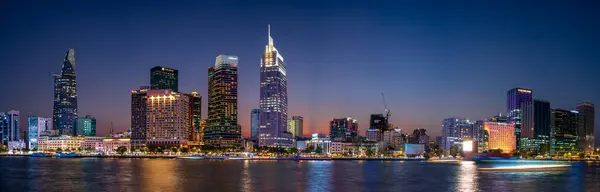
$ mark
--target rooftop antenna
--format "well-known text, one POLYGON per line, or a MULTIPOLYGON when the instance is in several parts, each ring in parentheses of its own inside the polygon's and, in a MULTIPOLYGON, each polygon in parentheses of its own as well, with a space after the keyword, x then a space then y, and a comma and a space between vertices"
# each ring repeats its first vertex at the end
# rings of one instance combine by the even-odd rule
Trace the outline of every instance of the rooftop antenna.
POLYGON ((114 133, 113 123, 111 120, 111 124, 110 135, 112 136, 114 133))

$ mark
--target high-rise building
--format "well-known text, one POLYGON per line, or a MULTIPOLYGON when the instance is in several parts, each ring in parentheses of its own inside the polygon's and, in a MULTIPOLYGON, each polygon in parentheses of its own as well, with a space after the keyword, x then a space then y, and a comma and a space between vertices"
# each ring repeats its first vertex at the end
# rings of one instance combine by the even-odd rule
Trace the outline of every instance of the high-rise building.
POLYGON ((178 92, 178 70, 173 69, 165 67, 157 66, 151 69, 151 89, 154 90, 159 90, 170 89, 175 92, 178 92))
POLYGON ((442 142, 440 146, 442 146, 444 150, 449 150, 453 146, 462 146, 463 137, 469 139, 473 136, 466 133, 472 133, 473 125, 473 121, 464 118, 458 117, 452 117, 442 120, 442 142))
POLYGON ((488 142, 488 146, 489 150, 500 149, 504 153, 510 153, 516 149, 516 136, 514 133, 514 129, 515 124, 511 122, 509 123, 498 122, 486 121, 484 124, 484 128, 489 134, 488 142))
POLYGON ((583 126, 582 124, 583 132, 582 130, 583 135, 580 136, 580 140, 582 140, 585 147, 585 152, 589 154, 589 153, 593 152, 594 148, 594 144, 595 140, 594 136, 595 116, 595 105, 590 102, 584 102, 582 103, 577 104, 576 108, 580 113, 582 117, 583 122, 582 120, 583 126))
POLYGON ((523 88, 513 88, 507 92, 507 111, 508 121, 515 123, 515 133, 517 141, 516 140, 516 144, 518 150, 520 146, 520 138, 532 138, 534 133, 531 133, 531 129, 528 128, 524 130, 521 130, 521 125, 532 125, 533 118, 532 117, 533 110, 527 110, 525 115, 521 106, 533 101, 532 90, 523 88), (527 120, 529 122, 523 122, 527 120))
POLYGON ((413 144, 423 144, 427 145, 429 142, 429 137, 426 133, 426 129, 422 128, 419 128, 414 130, 411 136, 411 140, 410 143, 413 144))
POLYGON ((75 53, 74 49, 69 49, 65 56, 62 67, 61 74, 59 75, 54 75, 54 93, 53 120, 54 130, 57 130, 60 135, 75 135, 73 122, 77 117, 78 112, 77 109, 77 93, 76 84, 75 61, 75 53))
POLYGON ((256 140, 258 139, 259 131, 259 121, 260 109, 252 109, 250 115, 250 134, 251 140, 257 141, 256 140))
POLYGON ((572 111, 560 109, 553 109, 552 112, 552 118, 551 123, 552 131, 550 154, 555 155, 561 156, 565 154, 571 153, 573 154, 577 152, 581 151, 578 147, 578 133, 581 128, 582 124, 581 122, 582 118, 578 111, 572 111))
POLYGON ((488 150, 489 135, 487 131, 485 130, 484 125, 484 121, 480 120, 478 120, 474 122, 473 127, 473 140, 477 145, 477 152, 480 153, 488 150))
POLYGON ((339 141, 343 142, 348 141, 353 141, 357 139, 358 137, 358 125, 357 120, 350 117, 346 117, 348 118, 332 119, 330 122, 330 137, 332 141, 339 141))
POLYGON ((201 136, 200 121, 201 123, 201 111, 202 107, 201 106, 202 98, 196 90, 195 90, 190 94, 186 94, 190 99, 190 113, 191 127, 189 140, 192 141, 202 141, 201 136))
POLYGON ((146 146, 146 134, 147 126, 146 128, 147 118, 147 93, 150 87, 142 87, 137 90, 133 90, 131 94, 131 146, 135 149, 139 149, 146 146))
POLYGON ((383 114, 371 114, 370 117, 370 127, 368 128, 374 128, 380 130, 380 132, 384 132, 384 131, 388 130, 388 126, 389 126, 388 122, 386 118, 383 114))
POLYGON ((207 126, 204 131, 204 144, 216 147, 225 148, 239 148, 242 146, 241 133, 241 127, 238 126, 238 76, 237 72, 238 60, 238 56, 224 55, 220 55, 216 57, 215 66, 208 68, 208 113, 207 126))
POLYGON ((0 120, 1 126, 0 124, 2 135, 2 144, 7 145, 9 145, 10 142, 14 142, 19 141, 20 137, 19 136, 19 130, 20 122, 19 111, 12 110, 5 114, 0 112, 0 120))
POLYGON ((74 125, 75 132, 77 136, 96 136, 96 118, 90 115, 86 115, 85 117, 78 117, 75 121, 74 125))
MULTIPOLYGON (((402 132, 401 129, 390 129, 392 130, 385 131, 382 136, 383 138, 382 140, 385 145, 394 148, 398 148, 403 144, 405 144, 404 140, 402 136, 402 132)), ((429 138, 425 139, 428 140, 428 139, 429 138)))
POLYGON ((48 135, 52 128, 52 118, 46 118, 34 116, 30 116, 29 118, 28 116, 28 143, 29 149, 38 149, 38 140, 39 136, 44 135, 48 135))
POLYGON ((303 117, 299 116, 292 116, 292 117, 288 119, 288 132, 292 133, 293 137, 295 138, 302 137, 303 135, 303 117))
POLYGON ((549 139, 551 135, 551 127, 552 111, 551 107, 550 102, 541 100, 534 100, 534 128, 533 132, 536 138, 543 139, 549 139))
POLYGON ((365 133, 366 138, 368 141, 377 142, 382 141, 382 132, 378 129, 372 128, 370 128, 366 130, 366 135, 365 133))
POLYGON ((292 134, 288 132, 287 126, 288 114, 287 75, 283 57, 277 49, 275 48, 273 40, 270 35, 270 27, 269 25, 268 34, 268 41, 261 59, 260 76, 260 101, 259 146, 267 146, 292 147, 294 140, 292 134))
POLYGON ((148 90, 146 93, 146 133, 145 144, 148 146, 178 146, 187 144, 189 137, 189 133, 191 125, 190 114, 190 98, 184 94, 178 93, 168 89, 164 90, 148 90))

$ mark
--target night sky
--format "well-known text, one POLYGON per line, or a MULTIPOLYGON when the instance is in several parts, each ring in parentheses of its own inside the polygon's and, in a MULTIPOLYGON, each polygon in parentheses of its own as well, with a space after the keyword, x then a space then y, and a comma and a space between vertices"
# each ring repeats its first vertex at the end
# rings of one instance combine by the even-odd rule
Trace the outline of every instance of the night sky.
MULTIPOLYGON (((302 1, 296 3, 247 1, 207 2, 199 3, 102 1, 98 3, 84 3, 80 1, 42 1, 35 3, 19 1, 1 1, 0 6, 0 80, 2 84, 0 111, 19 110, 24 122, 28 114, 51 117, 53 101, 53 81, 48 72, 60 72, 63 58, 68 48, 75 48, 79 115, 94 115, 98 120, 98 134, 108 134, 111 121, 118 132, 130 127, 130 91, 142 85, 149 85, 150 68, 159 65, 179 69, 179 91, 189 92, 196 88, 203 97, 203 117, 207 117, 207 68, 214 64, 217 54, 239 55, 239 117, 245 137, 249 134, 249 109, 259 107, 259 74, 260 58, 267 41, 267 25, 271 23, 271 31, 276 47, 284 55, 288 77, 289 115, 305 116, 305 134, 316 132, 327 133, 330 118, 354 117, 359 120, 360 135, 364 135, 370 113, 384 113, 381 94, 385 94, 388 106, 392 113, 391 122, 409 133, 416 128, 426 128, 431 136, 439 136, 442 119, 453 116, 481 119, 506 111, 506 91, 515 87, 532 88, 536 99, 549 100, 553 108, 575 109, 575 104, 588 99, 600 106, 600 11, 599 3, 591 2, 550 3, 546 1, 531 3, 498 1, 494 3, 474 1, 460 5, 441 2, 420 4, 375 2, 370 3, 302 1)), ((596 135, 599 136, 600 112, 596 112, 596 135)))

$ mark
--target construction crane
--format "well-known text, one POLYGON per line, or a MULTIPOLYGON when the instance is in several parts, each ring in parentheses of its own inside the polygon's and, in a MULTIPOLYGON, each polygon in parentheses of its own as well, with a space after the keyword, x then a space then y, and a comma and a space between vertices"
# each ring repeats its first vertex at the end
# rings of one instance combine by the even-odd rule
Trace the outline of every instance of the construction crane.
POLYGON ((381 93, 383 103, 385 110, 385 116, 386 122, 390 122, 388 120, 390 116, 390 111, 387 107, 387 106, 384 95, 385 94, 381 93))

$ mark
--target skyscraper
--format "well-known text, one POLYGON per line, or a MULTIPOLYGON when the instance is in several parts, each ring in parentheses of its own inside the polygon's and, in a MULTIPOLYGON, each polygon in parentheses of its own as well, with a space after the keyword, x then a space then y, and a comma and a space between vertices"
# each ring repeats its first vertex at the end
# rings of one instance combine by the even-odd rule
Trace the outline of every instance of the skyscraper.
POLYGON ((69 49, 65 56, 62 67, 61 74, 59 75, 54 75, 54 99, 53 120, 54 129, 58 131, 59 134, 64 135, 74 135, 73 124, 74 121, 77 117, 77 99, 75 65, 75 54, 74 49, 69 49))
POLYGON ((191 127, 189 140, 192 141, 202 141, 201 136, 201 129, 200 125, 201 121, 201 108, 202 98, 196 90, 195 90, 190 94, 186 94, 190 99, 190 113, 191 127))
POLYGON ((489 134, 488 143, 488 147, 490 150, 495 149, 500 149, 504 153, 511 153, 516 147, 516 136, 514 133, 514 128, 515 124, 511 122, 509 123, 500 122, 486 121, 484 124, 484 128, 489 134))
POLYGON ((293 143, 292 134, 287 131, 288 110, 287 81, 286 70, 283 57, 275 47, 272 39, 270 35, 270 27, 269 25, 268 34, 268 41, 261 59, 260 76, 260 96, 259 141, 259 146, 269 146, 292 147, 293 143))
POLYGON ((74 123, 75 127, 74 128, 77 136, 96 136, 96 118, 90 115, 86 115, 85 117, 79 117, 75 120, 76 122, 74 123))
MULTIPOLYGON (((348 118, 332 119, 330 122, 330 137, 332 141, 338 141, 343 142, 356 140, 358 137, 358 125, 357 120, 350 117, 346 117, 348 118)), ((381 138, 378 139, 381 140, 381 138)))
POLYGON ((551 136, 552 134, 550 153, 552 155, 557 155, 561 156, 568 153, 574 153, 580 151, 577 147, 578 139, 578 132, 581 128, 581 117, 578 111, 572 111, 560 109, 553 109, 552 112, 552 120, 551 125, 552 129, 551 136))
POLYGON ((34 149, 34 148, 38 149, 38 139, 40 135, 43 135, 48 133, 52 128, 52 119, 50 118, 44 118, 40 117, 32 116, 28 118, 28 143, 29 149, 34 149))
POLYGON ((163 90, 148 90, 146 94, 146 133, 145 144, 148 146, 178 146, 187 144, 189 137, 189 133, 191 125, 190 114, 190 99, 187 95, 176 92, 169 89, 163 90))
POLYGON ((19 141, 19 128, 20 122, 19 111, 12 110, 7 113, 8 114, 1 113, 0 116, 0 120, 1 126, 0 124, 2 135, 2 144, 7 145, 9 145, 9 142, 19 141))
POLYGON ((304 136, 303 135, 303 117, 299 116, 292 116, 292 117, 288 119, 288 132, 292 133, 292 134, 294 137, 295 138, 304 136))
POLYGON ((472 134, 470 137, 467 133, 472 132, 473 128, 473 122, 464 118, 458 117, 453 117, 442 120, 442 142, 440 146, 445 150, 449 150, 453 146, 458 146, 462 144, 463 138, 472 138, 472 134))
POLYGON ((256 141, 258 139, 259 131, 259 121, 260 109, 252 109, 250 115, 250 137, 251 139, 256 141))
POLYGON ((220 55, 216 57, 215 66, 208 68, 208 113, 207 126, 204 131, 204 143, 211 146, 225 148, 236 148, 241 147, 241 127, 238 126, 238 76, 237 72, 238 60, 238 56, 224 55, 220 55))
POLYGON ((593 152, 594 148, 594 144, 595 140, 594 136, 595 120, 594 121, 595 115, 595 105, 590 102, 582 102, 584 103, 579 103, 576 108, 580 113, 583 119, 582 120, 583 125, 581 126, 583 129, 582 133, 585 135, 580 136, 580 139, 584 141, 583 145, 585 145, 585 152, 588 153, 593 152))
POLYGON ((131 147, 134 149, 139 149, 145 146, 146 134, 147 104, 147 93, 150 87, 140 87, 140 89, 131 91, 131 147))
POLYGON ((368 128, 374 128, 378 130, 383 133, 383 132, 388 130, 388 123, 384 115, 382 114, 371 114, 370 117, 370 127, 368 128))
POLYGON ((173 69, 165 67, 157 66, 151 69, 151 89, 153 90, 157 90, 170 89, 175 92, 178 92, 178 70, 173 69))
POLYGON ((533 101, 532 93, 532 89, 518 88, 513 88, 507 92, 507 107, 508 121, 515 123, 516 145, 518 150, 520 146, 520 138, 531 138, 534 136, 529 127, 525 130, 521 130, 521 125, 532 125, 533 118, 532 117, 533 110, 528 110, 524 113, 521 106, 533 101), (527 121, 529 122, 522 122, 527 121))
POLYGON ((534 133, 536 138, 548 140, 550 138, 551 134, 551 127, 552 111, 551 107, 550 102, 541 100, 534 100, 534 129, 533 133, 534 133))

